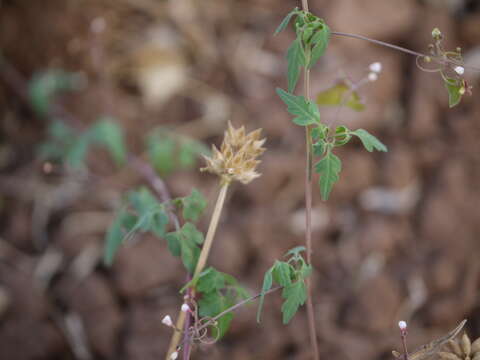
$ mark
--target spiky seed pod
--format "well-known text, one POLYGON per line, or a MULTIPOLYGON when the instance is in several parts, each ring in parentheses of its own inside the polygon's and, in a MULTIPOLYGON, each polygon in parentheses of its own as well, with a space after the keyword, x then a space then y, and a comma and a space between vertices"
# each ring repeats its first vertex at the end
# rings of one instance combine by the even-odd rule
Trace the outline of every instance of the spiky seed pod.
POLYGON ((460 340, 458 341, 451 340, 447 343, 446 348, 447 351, 437 353, 442 360, 480 360, 480 338, 476 339, 473 344, 467 334, 464 334, 460 340))
POLYGON ((455 354, 459 357, 462 357, 463 353, 462 350, 457 342, 453 340, 451 340, 447 343, 447 347, 450 352, 455 354))
POLYGON ((462 359, 455 354, 450 352, 439 352, 438 354, 440 358, 440 359, 445 360, 460 360, 462 359))
POLYGON ((471 353, 471 342, 467 334, 463 334, 462 338, 461 339, 461 347, 463 351, 463 353, 467 355, 468 357, 471 353))
POLYGON ((234 180, 247 184, 261 175, 255 171, 260 161, 256 159, 266 150, 262 147, 266 139, 260 139, 261 128, 246 134, 244 126, 235 129, 229 121, 228 128, 225 132, 224 139, 219 150, 212 144, 212 157, 204 156, 207 164, 201 171, 207 171, 217 175, 221 178, 223 182, 228 183, 234 180))
POLYGON ((480 352, 480 338, 476 339, 472 344, 471 349, 472 353, 479 354, 480 352))

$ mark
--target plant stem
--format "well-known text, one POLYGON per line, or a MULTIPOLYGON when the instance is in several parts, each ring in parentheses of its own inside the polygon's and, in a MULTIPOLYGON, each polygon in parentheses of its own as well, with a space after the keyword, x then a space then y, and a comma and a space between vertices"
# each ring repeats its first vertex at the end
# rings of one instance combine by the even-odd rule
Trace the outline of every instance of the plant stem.
POLYGON ((228 182, 221 186, 220 190, 207 233, 204 245, 201 252, 194 272, 193 277, 194 278, 200 274, 203 270, 206 264, 213 240, 218 224, 225 200, 228 188, 230 187, 228 182))
MULTIPOLYGON (((262 292, 251 297, 241 301, 238 303, 223 311, 203 324, 203 325, 197 328, 197 332, 202 330, 213 324, 216 321, 223 316, 231 312, 235 311, 235 310, 249 302, 254 300, 262 296, 262 292)), ((283 286, 276 286, 263 293, 265 295, 269 294, 283 288, 283 286)))
POLYGON ((428 55, 421 53, 408 49, 395 45, 389 43, 374 39, 361 35, 347 33, 341 32, 332 31, 330 35, 334 35, 348 37, 362 40, 377 44, 386 47, 399 51, 412 55, 422 57, 428 57, 428 55))
MULTIPOLYGON (((225 200, 229 184, 228 182, 222 184, 219 193, 211 219, 204 244, 197 263, 192 279, 196 278, 203 270, 206 264, 213 241, 225 200)), ((170 356, 176 349, 179 343, 180 343, 181 333, 176 331, 172 336, 167 354, 165 359, 170 360, 170 356)), ((186 313, 181 311, 180 310, 176 324, 176 328, 180 329, 184 328, 186 317, 186 313)), ((189 355, 189 347, 185 353, 184 351, 184 357, 189 355)))
MULTIPOLYGON (((312 229, 311 225, 312 211, 312 169, 313 165, 312 152, 311 131, 310 127, 305 127, 306 145, 305 189, 305 200, 306 214, 305 218, 306 230, 306 237, 305 239, 306 243, 307 263, 311 266, 312 252, 312 229)), ((307 291, 307 299, 306 303, 307 307, 307 313, 309 334, 312 352, 312 358, 315 360, 319 360, 319 353, 317 339, 315 320, 315 313, 312 298, 312 285, 311 276, 306 279, 307 291)), ((310 71, 307 65, 304 69, 304 92, 306 99, 310 99, 310 71)), ((309 11, 308 0, 302 0, 302 9, 307 12, 309 11)), ((306 62, 308 65, 310 55, 309 51, 307 48, 306 62)))

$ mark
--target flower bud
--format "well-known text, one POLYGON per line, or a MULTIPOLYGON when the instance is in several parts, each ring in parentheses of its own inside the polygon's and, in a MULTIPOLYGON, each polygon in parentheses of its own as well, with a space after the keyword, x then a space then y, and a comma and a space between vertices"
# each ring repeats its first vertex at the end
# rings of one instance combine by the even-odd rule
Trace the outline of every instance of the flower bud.
POLYGON ((375 62, 371 64, 370 64, 369 68, 371 72, 379 74, 382 70, 382 64, 379 62, 375 62))
POLYGON ((456 66, 454 69, 455 72, 459 75, 463 75, 464 73, 464 67, 460 66, 456 66))
POLYGON ((375 82, 378 78, 378 77, 377 73, 373 72, 372 72, 368 74, 368 81, 373 82, 375 82))
POLYGON ((181 307, 181 311, 187 313, 187 312, 191 312, 191 310, 188 304, 184 303, 181 307))
POLYGON ((402 331, 406 330, 407 326, 407 323, 404 321, 399 321, 398 325, 399 327, 402 331))
POLYGON ((178 357, 178 352, 176 351, 174 352, 170 355, 170 359, 173 360, 177 359, 178 357))
POLYGON ((171 317, 168 315, 167 315, 162 319, 162 323, 167 326, 173 326, 173 323, 171 317))
POLYGON ((441 39, 442 35, 440 30, 438 28, 434 28, 432 31, 432 37, 436 40, 441 39))

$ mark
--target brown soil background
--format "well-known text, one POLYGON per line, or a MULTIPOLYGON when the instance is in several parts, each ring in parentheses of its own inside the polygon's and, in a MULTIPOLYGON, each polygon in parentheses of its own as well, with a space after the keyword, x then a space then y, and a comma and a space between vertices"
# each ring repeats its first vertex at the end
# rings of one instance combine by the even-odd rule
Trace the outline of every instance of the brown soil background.
MULTIPOLYGON (((385 68, 378 81, 361 89, 368 108, 362 114, 342 109, 340 120, 352 128, 363 127, 377 135, 391 150, 385 154, 369 154, 355 141, 339 151, 344 163, 341 180, 326 204, 314 190, 314 274, 316 315, 322 359, 389 359, 391 349, 401 347, 396 323, 401 319, 409 320, 411 349, 447 331, 464 318, 468 318, 467 330, 473 339, 480 335, 479 276, 480 108, 477 73, 466 71, 475 93, 451 111, 440 77, 417 70, 413 57, 357 40, 333 37, 326 56, 312 74, 313 93, 330 86, 341 71, 355 79, 364 76, 369 63, 380 60, 385 68)), ((262 127, 268 140, 260 170, 264 175, 248 186, 236 185, 230 194, 210 261, 217 269, 235 275, 253 294, 259 290, 265 270, 288 249, 303 243, 303 130, 293 125, 273 88, 285 86, 285 51, 294 34, 289 30, 273 38, 275 27, 296 1, 171 0, 36 1, 4 0, 0 2, 0 47, 4 56, 24 80, 49 67, 84 72, 89 84, 83 91, 64 95, 57 101, 85 126, 102 114, 114 115, 126 130, 130 149, 141 155, 143 136, 156 126, 168 126, 182 134, 218 145, 228 120, 251 129, 262 127)), ((46 176, 35 157, 37 145, 45 139, 46 120, 33 116, 20 97, 26 83, 12 76, 12 69, 2 66, 0 88, 1 139, 0 159, 0 360, 75 359, 162 360, 171 334, 160 322, 165 314, 175 315, 182 301, 178 293, 185 275, 179 262, 168 254, 164 240, 143 237, 122 250, 112 269, 105 269, 99 261, 104 235, 123 191, 143 182, 131 168, 116 170, 103 152, 92 152, 88 160, 91 174, 73 174, 61 168, 46 176)), ((357 33, 425 52, 433 26, 446 33, 446 47, 462 46, 473 66, 480 67, 480 7, 477 1, 312 0, 309 6, 335 30, 357 33)), ((255 304, 237 311, 230 334, 215 346, 196 346, 194 359, 308 359, 308 335, 304 308, 287 327, 281 324, 279 294, 268 297, 261 326, 255 323, 255 304)), ((173 196, 182 196, 195 186, 204 192, 212 204, 215 198, 215 177, 192 171, 180 171, 164 178, 173 196)), ((323 120, 333 116, 333 112, 323 111, 323 120)), ((208 216, 199 225, 205 230, 208 216)))

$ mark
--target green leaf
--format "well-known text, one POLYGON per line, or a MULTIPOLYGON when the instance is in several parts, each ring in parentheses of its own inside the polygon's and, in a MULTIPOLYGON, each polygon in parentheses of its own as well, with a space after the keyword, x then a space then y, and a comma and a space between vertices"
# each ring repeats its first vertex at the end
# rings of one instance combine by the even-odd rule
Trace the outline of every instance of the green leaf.
POLYGON ((261 318, 261 314, 263 306, 265 295, 265 294, 272 286, 273 281, 273 277, 272 272, 273 272, 273 268, 272 266, 265 274, 262 289, 257 312, 257 322, 259 323, 261 318))
POLYGON ((282 286, 287 286, 291 284, 291 271, 294 269, 288 263, 282 262, 277 260, 274 265, 273 273, 273 277, 275 281, 275 282, 282 286))
POLYGON ((275 31, 274 34, 275 35, 279 34, 279 33, 285 29, 294 15, 298 15, 298 9, 296 6, 291 12, 287 14, 275 31))
POLYGON ((194 272, 198 259, 200 253, 200 249, 193 240, 186 238, 182 237, 180 242, 181 250, 181 258, 184 265, 190 273, 194 272))
POLYGON ((207 293, 218 290, 222 290, 225 286, 225 279, 224 274, 218 271, 211 267, 209 267, 199 278, 196 285, 196 289, 202 293, 207 293))
POLYGON ((124 140, 123 132, 120 126, 110 117, 103 117, 89 130, 89 134, 94 142, 105 147, 109 152, 117 165, 123 165, 126 160, 126 150, 124 140))
POLYGON ((329 27, 324 23, 317 29, 316 34, 312 37, 311 41, 314 45, 312 50, 308 67, 311 68, 317 63, 319 59, 325 52, 329 42, 331 32, 329 27))
POLYGON ((305 252, 306 251, 306 247, 304 246, 298 246, 291 249, 285 253, 284 257, 288 257, 290 256, 296 258, 297 258, 300 256, 301 252, 305 252))
POLYGON ((445 78, 444 81, 445 86, 448 92, 449 98, 449 107, 451 108, 459 104, 463 95, 465 92, 465 86, 463 81, 462 80, 458 80, 451 78, 445 78))
POLYGON ((35 111, 41 115, 47 115, 51 110, 52 102, 56 94, 66 90, 68 91, 82 89, 85 83, 85 79, 83 75, 75 73, 71 73, 56 69, 52 69, 35 75, 30 82, 28 88, 28 93, 32 107, 35 111))
POLYGON ((165 206, 160 206, 152 215, 150 226, 150 230, 156 235, 160 237, 164 237, 166 234, 166 228, 169 221, 169 217, 164 207, 165 206))
POLYGON ((195 163, 199 155, 209 155, 209 150, 204 144, 199 142, 192 139, 188 139, 182 138, 179 144, 180 147, 177 154, 179 167, 184 168, 191 168, 195 163))
POLYGON ((290 321, 298 310, 299 307, 305 303, 307 297, 306 290, 305 282, 301 280, 283 288, 282 296, 285 300, 283 304, 281 309, 283 316, 283 323, 286 324, 290 321))
POLYGON ((372 152, 374 149, 378 151, 386 152, 388 151, 387 147, 374 136, 370 134, 370 133, 363 129, 358 129, 354 131, 349 132, 353 135, 358 136, 361 141, 363 145, 367 151, 372 152))
POLYGON ((176 232, 170 232, 165 235, 165 239, 166 239, 169 251, 170 251, 173 256, 178 257, 181 255, 181 236, 176 232))
POLYGON ((306 61, 305 54, 301 40, 298 38, 293 41, 287 52, 288 70, 287 69, 288 91, 290 92, 294 92, 300 74, 301 68, 305 66, 306 61))
POLYGON ((302 266, 299 271, 300 278, 303 279, 307 278, 311 274, 312 270, 312 266, 307 264, 304 262, 303 261, 302 266))
POLYGON ((296 116, 293 120, 294 123, 301 126, 307 126, 313 124, 319 123, 320 119, 320 114, 316 105, 306 99, 302 96, 296 96, 289 93, 279 88, 277 88, 276 92, 287 106, 289 113, 296 116))
POLYGON ((316 103, 321 106, 336 106, 345 105, 350 108, 356 111, 361 111, 365 109, 365 105, 361 101, 359 94, 355 91, 352 92, 348 85, 343 82, 341 82, 328 89, 318 93, 316 99, 316 103), (348 100, 346 97, 348 94, 348 100))
POLYGON ((198 230, 195 225, 189 222, 186 222, 181 229, 183 237, 197 244, 202 244, 204 240, 204 238, 203 233, 198 230))
MULTIPOLYGON (((214 317, 234 304, 226 297, 221 295, 216 292, 209 293, 203 294, 201 298, 198 302, 199 306, 199 314, 203 317, 207 316, 210 317, 214 317)), ((212 338, 222 338, 228 329, 233 318, 233 313, 228 313, 223 316, 217 320, 217 328, 212 326, 212 338)))
POLYGON ((181 198, 183 209, 182 214, 185 219, 194 221, 198 220, 199 217, 208 204, 202 194, 197 190, 193 189, 191 194, 189 196, 181 198))
POLYGON ((324 141, 322 140, 320 140, 312 145, 313 147, 313 154, 316 156, 322 156, 324 153, 326 149, 326 145, 324 141))
POLYGON ((64 155, 64 160, 67 164, 73 168, 80 168, 84 163, 87 153, 90 142, 88 137, 84 134, 80 134, 82 135, 77 136, 66 150, 66 152, 64 155))
POLYGON ((121 209, 117 214, 113 222, 107 232, 105 240, 104 257, 104 264, 108 266, 112 265, 115 255, 126 237, 124 231, 132 227, 132 220, 135 220, 135 217, 130 214, 124 209, 121 209))
POLYGON ((327 200, 332 189, 334 184, 338 181, 341 168, 341 160, 335 155, 330 151, 328 151, 324 158, 323 158, 315 165, 316 172, 320 174, 319 182, 321 195, 323 200, 327 200))
POLYGON ((160 136, 157 134, 153 134, 147 138, 147 143, 149 158, 150 162, 158 172, 165 175, 170 173, 174 170, 175 166, 175 150, 176 146, 175 142, 172 138, 165 136, 160 136))

